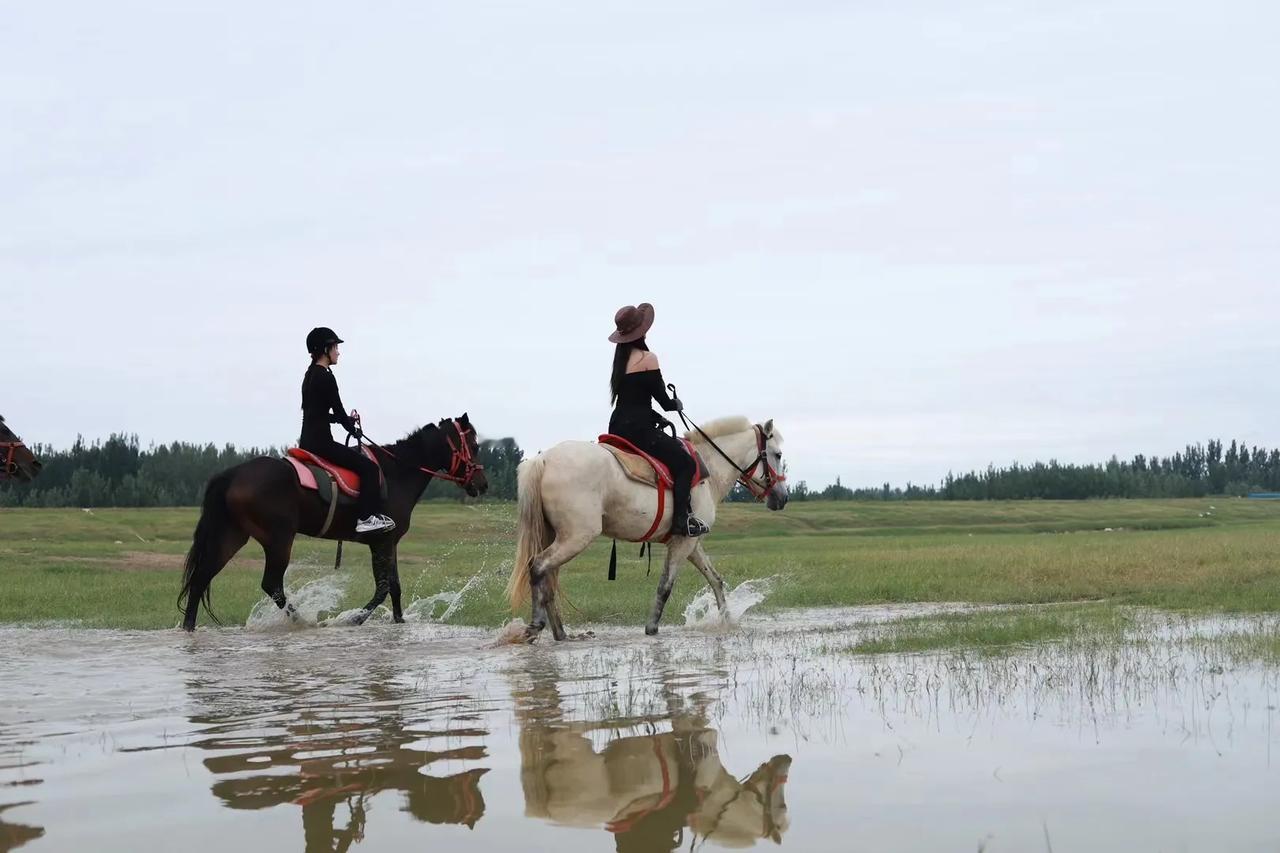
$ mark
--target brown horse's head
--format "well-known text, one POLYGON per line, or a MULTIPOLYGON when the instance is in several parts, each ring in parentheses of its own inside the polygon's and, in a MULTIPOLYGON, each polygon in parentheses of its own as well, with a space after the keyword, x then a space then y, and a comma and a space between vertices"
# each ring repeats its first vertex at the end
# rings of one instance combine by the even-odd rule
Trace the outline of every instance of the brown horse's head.
POLYGON ((460 485, 469 496, 476 497, 485 493, 488 488, 488 484, 484 469, 479 463, 479 446, 477 432, 470 422, 468 413, 464 413, 454 420, 456 431, 466 444, 467 449, 466 456, 470 463, 462 475, 464 479, 460 485))
POLYGON ((429 460, 428 467, 436 468, 438 478, 452 481, 465 491, 468 496, 476 497, 485 493, 488 488, 487 477, 479 460, 480 448, 476 430, 470 421, 467 412, 455 418, 442 420, 437 425, 437 431, 426 429, 420 432, 423 443, 422 450, 429 460))

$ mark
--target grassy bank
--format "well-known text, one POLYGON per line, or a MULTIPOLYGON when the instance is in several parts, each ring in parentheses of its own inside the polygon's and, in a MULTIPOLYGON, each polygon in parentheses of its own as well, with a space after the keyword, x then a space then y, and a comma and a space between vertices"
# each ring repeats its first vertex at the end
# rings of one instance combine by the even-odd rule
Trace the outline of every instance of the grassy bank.
MULTIPOLYGON (((1207 500, 963 503, 795 503, 779 514, 757 506, 727 505, 706 547, 731 586, 751 578, 778 577, 766 606, 781 607, 939 601, 1026 603, 1099 600, 1183 609, 1251 612, 1280 611, 1280 504, 1221 498, 1207 500)), ((0 510, 0 623, 74 619, 85 626, 167 628, 178 621, 174 605, 183 556, 197 515, 194 509, 122 510, 8 510, 0 510)), ((401 573, 409 600, 457 589, 476 577, 454 621, 495 626, 509 616, 501 596, 513 549, 513 506, 429 504, 420 508, 402 548, 401 573)), ((598 542, 565 572, 566 622, 643 623, 655 584, 631 545, 621 546, 619 581, 605 579, 609 542, 598 542)), ((228 624, 241 624, 260 597, 261 551, 252 543, 214 582, 214 606, 228 624)), ((334 545, 300 538, 286 583, 291 588, 330 575, 334 545)), ((373 590, 367 550, 351 546, 344 561, 348 607, 362 603, 373 590)), ((684 606, 703 586, 695 569, 685 566, 666 620, 678 622, 684 606)))

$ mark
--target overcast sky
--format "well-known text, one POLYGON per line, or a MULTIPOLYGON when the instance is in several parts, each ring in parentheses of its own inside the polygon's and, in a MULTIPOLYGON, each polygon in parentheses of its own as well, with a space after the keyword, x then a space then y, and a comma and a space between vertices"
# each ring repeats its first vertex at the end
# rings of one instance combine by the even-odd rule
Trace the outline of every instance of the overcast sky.
POLYGON ((751 2, 379 3, 119 0, 6 4, 0 20, 0 413, 29 441, 60 445, 123 430, 151 439, 280 444, 297 436, 306 331, 330 324, 348 341, 337 372, 344 397, 376 439, 394 438, 421 422, 467 411, 485 435, 514 435, 529 451, 605 430, 612 313, 622 304, 650 300, 658 316, 649 341, 696 419, 734 413, 776 420, 787 436, 792 476, 817 483, 937 482, 948 470, 1047 458, 1076 461, 1167 451, 1216 435, 1279 445, 1280 63, 1275 53, 1280 7, 1270 2, 751 2))

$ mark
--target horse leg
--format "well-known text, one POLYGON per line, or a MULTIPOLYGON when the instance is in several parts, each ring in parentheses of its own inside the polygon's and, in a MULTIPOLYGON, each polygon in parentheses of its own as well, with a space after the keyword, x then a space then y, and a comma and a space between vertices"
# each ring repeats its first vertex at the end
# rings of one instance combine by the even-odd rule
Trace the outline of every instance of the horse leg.
POLYGON ((402 593, 398 571, 398 548, 393 545, 390 557, 389 582, 389 593, 391 598, 393 615, 393 621, 398 624, 404 624, 402 605, 402 593))
MULTIPOLYGON (((395 564, 395 553, 394 546, 389 547, 384 543, 370 544, 372 570, 375 582, 375 590, 372 598, 352 620, 354 624, 361 625, 370 617, 375 609, 382 605, 391 592, 391 579, 395 564)), ((397 599, 398 597, 398 580, 397 582, 397 599)))
POLYGON ((548 624, 552 631, 553 638, 557 641, 562 641, 568 638, 564 627, 558 604, 555 600, 553 592, 547 610, 547 614, 548 624))
POLYGON ((265 552, 266 560, 261 588, 275 603, 279 609, 284 610, 291 619, 296 618, 296 609, 286 599, 283 582, 285 573, 290 561, 292 547, 296 533, 291 530, 278 530, 265 540, 260 540, 265 552))
POLYGON ((202 597, 213 579, 245 544, 249 537, 237 526, 229 526, 222 531, 218 544, 218 556, 214 563, 208 567, 207 574, 203 573, 194 577, 187 599, 183 623, 184 630, 191 631, 195 629, 199 605, 202 597))
POLYGON ((525 633, 526 641, 533 642, 544 627, 550 625, 554 638, 558 641, 568 638, 560 617, 556 594, 559 568, 585 550, 600 532, 596 531, 560 536, 546 549, 533 559, 530 572, 530 580, 532 595, 532 610, 531 621, 525 633))
POLYGON ((727 616, 727 607, 724 588, 724 580, 714 567, 704 550, 700 539, 689 556, 690 560, 706 579, 714 595, 718 609, 722 617, 727 616))
POLYGON ((531 561, 531 567, 529 575, 531 610, 530 622, 525 631, 525 640, 530 643, 534 642, 548 622, 547 610, 544 598, 542 575, 539 571, 539 561, 541 557, 551 551, 554 546, 550 546, 531 561))
POLYGON ((675 583, 679 566, 689 555, 697 543, 696 538, 676 537, 668 546, 662 574, 659 583, 650 619, 645 628, 646 635, 652 636, 658 634, 658 626, 664 609, 675 583))

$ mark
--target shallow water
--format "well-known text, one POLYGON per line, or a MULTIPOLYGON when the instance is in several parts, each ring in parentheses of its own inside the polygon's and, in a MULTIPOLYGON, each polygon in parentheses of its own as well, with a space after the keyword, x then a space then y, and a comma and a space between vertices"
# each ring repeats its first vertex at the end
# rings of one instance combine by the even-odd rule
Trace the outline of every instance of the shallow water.
MULTIPOLYGON (((781 845, 800 850, 1280 850, 1280 681, 1274 668, 1234 657, 1207 638, 1225 624, 1154 617, 1141 643, 1042 646, 994 657, 962 652, 856 657, 841 651, 902 608, 793 611, 722 627, 695 601, 682 625, 647 639, 640 628, 595 628, 593 638, 565 644, 497 645, 497 632, 432 623, 279 631, 120 632, 51 628, 0 628, 0 850, 468 850, 658 850, 781 845)), ((749 586, 735 592, 738 606, 765 591, 749 586)))

